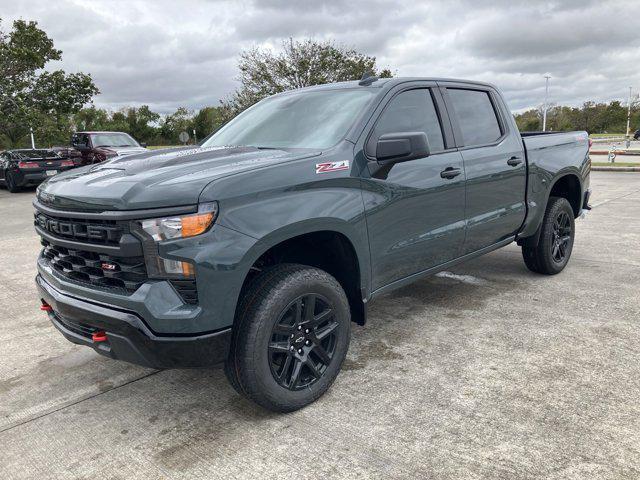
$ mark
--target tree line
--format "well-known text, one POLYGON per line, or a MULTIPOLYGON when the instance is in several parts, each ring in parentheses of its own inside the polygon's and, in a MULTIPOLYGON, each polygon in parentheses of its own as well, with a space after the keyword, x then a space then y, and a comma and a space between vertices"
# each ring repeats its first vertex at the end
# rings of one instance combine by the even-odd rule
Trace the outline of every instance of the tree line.
MULTIPOLYGON (((622 134, 626 133, 626 127, 628 111, 628 106, 623 104, 619 101, 613 101, 606 103, 598 103, 589 101, 578 107, 551 105, 547 112, 547 130, 554 131, 584 130, 590 133, 603 134, 601 133, 622 134)), ((543 108, 539 107, 514 115, 520 131, 542 131, 543 119, 543 108)), ((632 101, 630 126, 632 132, 640 127, 640 101, 632 101)))
MULTIPOLYGON (((375 57, 363 54, 353 49, 326 41, 288 39, 282 42, 279 52, 254 47, 241 53, 238 63, 240 87, 230 95, 196 111, 181 107, 171 114, 161 115, 146 105, 111 111, 93 106, 93 98, 100 93, 90 74, 81 72, 69 74, 61 70, 49 71, 44 69, 48 62, 62 59, 62 53, 36 22, 21 20, 14 21, 10 31, 4 31, 0 18, 0 149, 30 146, 30 128, 34 133, 38 147, 68 144, 72 132, 83 130, 125 131, 139 141, 152 145, 177 145, 180 132, 186 131, 193 141, 202 139, 239 113, 263 98, 286 90, 325 83, 359 79, 365 73, 370 72, 380 77, 392 77, 390 69, 378 69, 375 57)), ((622 133, 626 127, 626 109, 618 100, 608 103, 586 102, 582 107, 552 106, 547 114, 547 130, 586 130, 592 133, 622 133)), ((534 131, 542 129, 542 108, 537 108, 515 115, 519 128, 524 131, 534 131)), ((637 101, 633 106, 632 127, 640 127, 640 108, 637 101)))

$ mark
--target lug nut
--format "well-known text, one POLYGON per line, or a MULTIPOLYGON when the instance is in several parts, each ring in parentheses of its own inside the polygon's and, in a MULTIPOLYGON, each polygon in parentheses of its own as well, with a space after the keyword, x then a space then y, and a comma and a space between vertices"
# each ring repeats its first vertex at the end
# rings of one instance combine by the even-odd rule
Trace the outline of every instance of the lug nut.
POLYGON ((308 340, 306 340, 305 342, 305 346, 306 344, 307 346, 311 344, 312 343, 308 340))
POLYGON ((303 350, 302 349, 298 349, 298 353, 301 354, 303 353, 303 350))
POLYGON ((291 333, 290 338, 294 338, 294 336, 296 335, 292 334, 291 333))
POLYGON ((300 325, 296 328, 299 330, 302 330, 302 327, 300 325))
POLYGON ((307 334, 311 331, 309 329, 305 329, 305 333, 307 333, 307 334))
POLYGON ((294 351, 295 349, 293 345, 291 346, 290 347, 290 351, 294 351))

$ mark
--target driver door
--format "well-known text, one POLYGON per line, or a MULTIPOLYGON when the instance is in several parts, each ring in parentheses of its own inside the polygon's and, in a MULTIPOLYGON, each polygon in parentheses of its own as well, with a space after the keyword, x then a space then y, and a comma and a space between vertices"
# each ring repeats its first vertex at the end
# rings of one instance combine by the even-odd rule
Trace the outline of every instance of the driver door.
POLYGON ((372 270, 372 291, 444 263, 460 256, 464 239, 465 223, 465 178, 462 156, 453 146, 453 140, 440 93, 438 89, 413 87, 396 93, 388 102, 375 124, 366 142, 365 150, 368 159, 375 171, 370 178, 363 179, 363 194, 370 247, 372 270), (430 154, 425 157, 377 168, 375 161, 375 151, 378 139, 381 135, 400 132, 424 132, 427 136, 430 154))

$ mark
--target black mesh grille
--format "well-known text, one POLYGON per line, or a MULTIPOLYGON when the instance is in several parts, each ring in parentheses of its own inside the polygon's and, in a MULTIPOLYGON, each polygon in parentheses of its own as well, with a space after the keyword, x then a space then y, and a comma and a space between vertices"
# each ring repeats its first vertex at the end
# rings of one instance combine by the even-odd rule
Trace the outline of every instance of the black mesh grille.
POLYGON ((115 289, 128 294, 135 292, 147 279, 147 274, 143 257, 127 257, 119 258, 99 253, 80 250, 76 250, 50 244, 45 241, 42 255, 50 264, 53 269, 68 279, 98 287, 109 289, 115 289))
POLYGON ((101 245, 118 245, 124 232, 123 226, 118 224, 114 221, 102 221, 98 222, 82 219, 58 217, 52 217, 39 212, 34 212, 34 225, 57 238, 101 245))

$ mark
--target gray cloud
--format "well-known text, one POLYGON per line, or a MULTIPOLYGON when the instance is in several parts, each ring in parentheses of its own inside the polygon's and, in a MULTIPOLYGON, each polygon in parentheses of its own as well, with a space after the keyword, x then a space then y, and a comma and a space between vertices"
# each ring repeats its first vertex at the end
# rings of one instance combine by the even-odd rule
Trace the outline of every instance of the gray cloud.
POLYGON ((0 0, 0 10, 6 29, 14 18, 36 19, 63 52, 63 60, 52 67, 91 73, 102 93, 95 99, 98 105, 115 109, 128 105, 146 104, 164 113, 183 105, 193 109, 215 104, 235 89, 237 54, 253 45, 276 49, 286 37, 328 39, 377 57, 379 64, 402 76, 439 76, 487 80, 502 88, 514 111, 542 103, 545 72, 551 75, 551 100, 557 103, 579 104, 586 100, 624 99, 631 84, 640 89, 640 39, 637 16, 630 2, 585 0, 546 1, 526 0, 436 0, 427 2, 378 0, 293 1, 289 0, 190 0, 178 2, 167 0, 29 0, 0 0))

